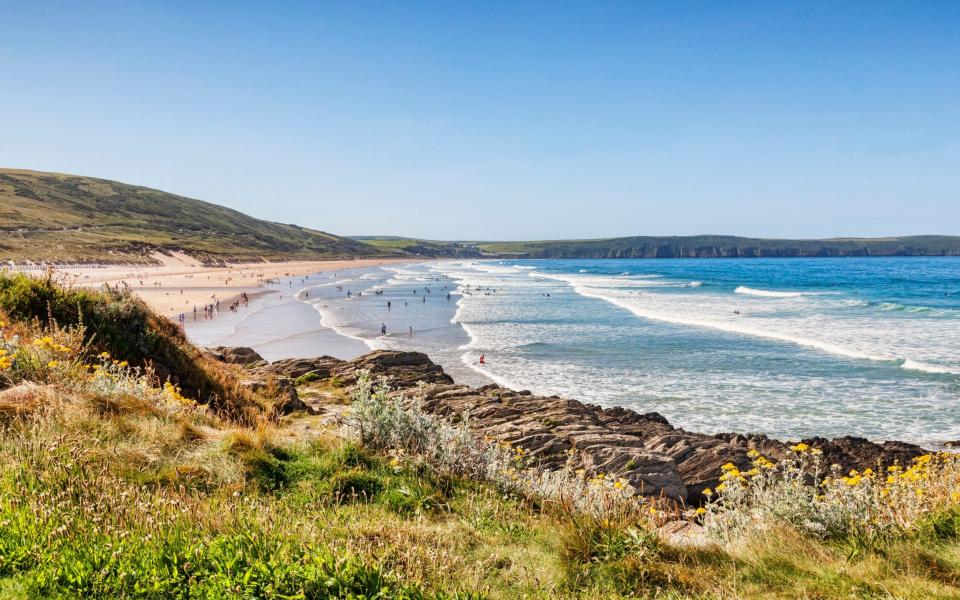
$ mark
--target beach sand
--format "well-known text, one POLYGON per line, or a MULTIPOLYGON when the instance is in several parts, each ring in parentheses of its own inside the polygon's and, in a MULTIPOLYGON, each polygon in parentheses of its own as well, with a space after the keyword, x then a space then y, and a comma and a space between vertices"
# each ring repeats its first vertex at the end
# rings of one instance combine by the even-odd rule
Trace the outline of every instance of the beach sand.
POLYGON ((157 312, 175 320, 179 314, 192 312, 194 305, 200 309, 219 300, 222 304, 229 304, 244 291, 251 298, 261 294, 263 281, 284 277, 333 272, 341 269, 373 266, 410 261, 407 259, 366 259, 235 264, 224 267, 206 267, 187 255, 176 253, 170 256, 157 253, 153 256, 163 265, 155 266, 113 265, 105 267, 73 268, 58 271, 56 275, 72 285, 97 288, 105 284, 116 285, 125 283, 157 312))

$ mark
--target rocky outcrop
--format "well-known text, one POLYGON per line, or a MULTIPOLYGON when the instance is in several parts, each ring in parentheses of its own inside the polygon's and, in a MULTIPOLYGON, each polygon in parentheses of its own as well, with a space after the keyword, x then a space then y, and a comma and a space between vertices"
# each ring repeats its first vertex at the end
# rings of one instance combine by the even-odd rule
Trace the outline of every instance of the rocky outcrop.
POLYGON ((265 375, 277 375, 289 377, 294 379, 314 372, 318 378, 325 379, 331 376, 333 369, 342 365, 344 361, 328 356, 323 356, 315 358, 303 359, 298 358, 292 359, 283 359, 255 369, 254 373, 265 375))
POLYGON ((341 364, 332 370, 332 375, 337 377, 344 385, 351 385, 355 382, 360 371, 368 371, 373 377, 387 377, 393 387, 403 389, 414 387, 421 383, 426 384, 453 384, 452 378, 444 372, 441 366, 432 362, 426 354, 417 352, 378 350, 341 364))
MULTIPOLYGON (((545 397, 492 385, 476 388, 457 384, 423 353, 379 350, 346 362, 324 356, 316 359, 281 361, 254 370, 260 373, 293 377, 315 371, 320 377, 336 377, 342 385, 354 385, 361 370, 388 379, 396 394, 412 395, 414 387, 422 396, 424 410, 456 422, 468 417, 472 433, 502 440, 524 449, 529 457, 545 468, 559 468, 570 460, 590 474, 604 473, 623 477, 642 495, 666 498, 693 505, 704 501, 703 490, 718 485, 722 464, 733 463, 743 470, 751 468, 748 453, 752 448, 777 461, 793 455, 788 444, 761 435, 721 434, 712 435, 690 432, 674 427, 659 413, 642 414, 622 407, 602 407, 556 396, 545 397)), ((838 464, 844 470, 908 462, 924 452, 922 448, 901 442, 874 443, 863 438, 847 437, 830 440, 814 438, 801 441, 821 449, 826 464, 838 464)))
POLYGON ((231 364, 236 364, 248 366, 252 365, 267 364, 263 357, 251 348, 247 347, 229 347, 222 346, 211 349, 215 358, 223 362, 231 364))

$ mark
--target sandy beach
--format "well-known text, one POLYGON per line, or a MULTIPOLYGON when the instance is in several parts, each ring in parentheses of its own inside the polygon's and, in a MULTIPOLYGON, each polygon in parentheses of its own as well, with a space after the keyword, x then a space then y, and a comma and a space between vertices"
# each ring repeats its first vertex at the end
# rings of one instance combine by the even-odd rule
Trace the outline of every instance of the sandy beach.
POLYGON ((236 264, 224 267, 206 267, 187 255, 178 253, 168 256, 157 253, 153 256, 162 264, 158 266, 111 265, 106 267, 72 268, 58 271, 56 275, 72 286, 99 287, 104 284, 117 285, 126 284, 157 311, 174 319, 181 313, 191 312, 194 306, 200 307, 219 301, 226 305, 245 291, 250 298, 258 295, 265 281, 284 277, 331 272, 347 268, 367 267, 409 261, 409 259, 366 259, 236 264))

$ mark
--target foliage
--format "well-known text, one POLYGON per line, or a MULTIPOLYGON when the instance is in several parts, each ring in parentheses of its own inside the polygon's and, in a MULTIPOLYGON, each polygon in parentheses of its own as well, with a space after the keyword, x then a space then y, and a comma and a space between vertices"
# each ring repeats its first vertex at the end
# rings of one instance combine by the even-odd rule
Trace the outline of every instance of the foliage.
POLYGON ((46 337, 53 335, 82 336, 82 340, 71 339, 64 341, 79 358, 84 354, 104 352, 113 356, 122 356, 124 361, 151 373, 160 381, 170 380, 189 398, 206 403, 237 418, 255 419, 258 408, 249 393, 242 389, 237 378, 228 370, 205 356, 186 339, 182 331, 174 323, 150 310, 145 303, 127 290, 105 287, 99 291, 63 287, 51 278, 37 279, 21 274, 12 276, 0 273, 0 313, 7 314, 7 320, 25 323, 36 322, 32 330, 41 330, 46 337))
MULTIPOLYGON (((704 493, 715 497, 702 510, 704 523, 708 530, 727 540, 750 533, 762 532, 782 522, 810 536, 824 539, 853 539, 865 544, 874 544, 884 538, 901 534, 917 527, 930 517, 944 511, 952 515, 960 506, 960 455, 949 453, 929 454, 918 457, 910 466, 893 465, 879 473, 870 468, 842 474, 838 465, 823 466, 820 450, 801 443, 792 447, 794 458, 776 465, 756 451, 751 451, 754 468, 742 473, 732 464, 725 465, 721 485, 704 493)), ((950 526, 947 519, 940 528, 945 532, 950 526)))
POLYGON ((602 515, 628 507, 640 514, 644 500, 633 495, 634 491, 619 478, 601 473, 589 478, 571 466, 558 470, 543 470, 531 464, 524 449, 491 438, 477 439, 469 430, 469 415, 464 415, 456 425, 422 411, 419 398, 408 399, 401 395, 392 395, 389 387, 383 380, 374 386, 368 374, 361 372, 353 397, 349 422, 363 445, 379 452, 390 452, 399 459, 421 462, 439 473, 493 483, 503 490, 539 501, 562 502, 576 511, 602 515))

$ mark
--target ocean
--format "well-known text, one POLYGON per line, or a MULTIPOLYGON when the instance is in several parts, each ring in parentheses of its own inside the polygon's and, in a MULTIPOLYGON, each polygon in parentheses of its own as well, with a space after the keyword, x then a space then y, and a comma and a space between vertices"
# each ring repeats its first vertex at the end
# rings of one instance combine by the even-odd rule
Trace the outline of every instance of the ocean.
POLYGON ((427 353, 458 381, 475 385, 494 382, 513 388, 660 413, 676 426, 699 432, 760 432, 784 440, 810 436, 858 435, 875 440, 899 439, 937 448, 960 437, 960 258, 882 258, 609 260, 458 260, 354 270, 277 282, 273 291, 246 313, 187 328, 192 338, 204 344, 251 345, 269 358, 332 354, 347 358, 370 348, 418 349, 427 353))

